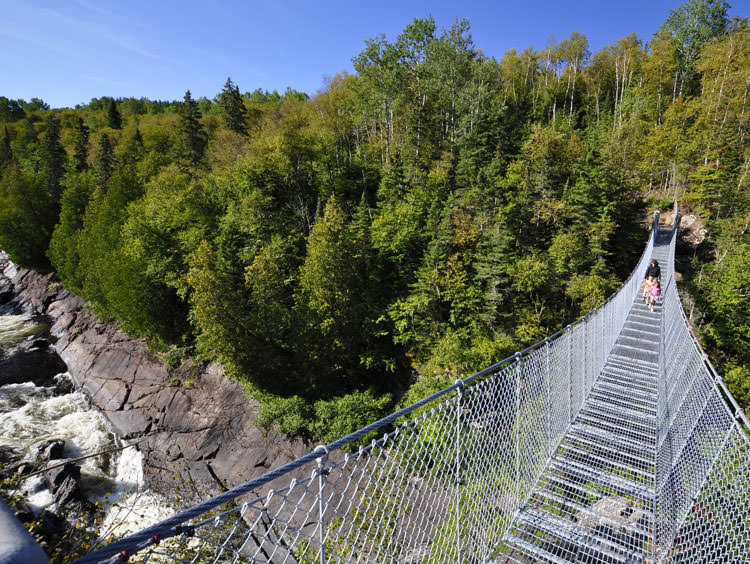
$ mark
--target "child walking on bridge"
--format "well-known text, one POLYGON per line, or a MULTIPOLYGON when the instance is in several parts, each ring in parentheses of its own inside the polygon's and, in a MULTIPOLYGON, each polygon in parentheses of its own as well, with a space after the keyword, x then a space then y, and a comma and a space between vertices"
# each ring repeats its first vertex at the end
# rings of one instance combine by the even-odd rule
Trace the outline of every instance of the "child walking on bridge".
POLYGON ((650 299, 650 291, 651 287, 655 284, 655 278, 652 276, 647 276, 644 280, 641 286, 641 290, 643 291, 643 299, 644 303, 648 303, 650 299))
POLYGON ((654 284, 650 287, 649 292, 649 309, 652 313, 657 300, 661 298, 662 295, 660 281, 657 279, 654 284))

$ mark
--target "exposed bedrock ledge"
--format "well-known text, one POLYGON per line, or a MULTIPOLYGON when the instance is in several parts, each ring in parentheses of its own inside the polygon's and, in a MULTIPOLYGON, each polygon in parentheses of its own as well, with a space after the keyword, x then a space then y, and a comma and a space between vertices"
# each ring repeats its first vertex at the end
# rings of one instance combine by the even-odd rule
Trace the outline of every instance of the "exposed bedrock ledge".
POLYGON ((255 424, 257 403, 247 397, 237 383, 225 377, 219 367, 188 362, 173 371, 169 370, 151 354, 144 341, 128 337, 114 325, 102 323, 84 304, 82 299, 66 291, 51 276, 18 268, 0 251, 0 304, 49 318, 55 349, 67 366, 76 386, 84 391, 93 403, 108 419, 119 436, 129 442, 136 441, 145 455, 147 479, 151 487, 166 494, 178 490, 191 496, 193 504, 224 487, 232 487, 309 452, 311 446, 300 440, 291 440, 273 430, 267 430, 255 424), (191 380, 191 387, 171 385, 174 377, 181 381, 191 380))

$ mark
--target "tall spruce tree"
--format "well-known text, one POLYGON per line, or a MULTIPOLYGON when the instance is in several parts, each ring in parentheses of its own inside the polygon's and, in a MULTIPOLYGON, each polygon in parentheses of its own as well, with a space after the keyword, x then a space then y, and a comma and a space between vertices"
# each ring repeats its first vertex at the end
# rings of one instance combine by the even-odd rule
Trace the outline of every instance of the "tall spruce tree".
POLYGON ((99 140, 95 157, 95 176, 98 184, 106 191, 106 186, 116 166, 114 153, 112 143, 110 137, 106 133, 102 133, 99 140))
POLYGON ((3 129, 2 139, 0 137, 0 168, 11 162, 13 154, 10 142, 10 136, 6 125, 3 129))
POLYGON ((196 101, 192 98, 189 90, 187 90, 184 97, 184 101, 180 109, 180 121, 178 127, 179 138, 177 144, 177 155, 178 159, 183 166, 193 167, 198 165, 203 158, 208 139, 207 135, 200 122, 201 115, 196 101))
POLYGON ((228 77, 218 101, 224 123, 227 128, 238 133, 243 134, 247 134, 247 126, 246 122, 247 116, 247 112, 244 103, 237 86, 231 82, 231 78, 228 77))
POLYGON ((108 126, 114 129, 121 129, 122 125, 122 120, 120 112, 118 111, 116 103, 114 99, 110 99, 107 109, 107 118, 108 126))
POLYGON ((74 147, 73 156, 73 167, 76 172, 82 172, 88 168, 87 158, 88 154, 89 133, 89 129, 82 119, 79 116, 74 131, 73 143, 74 147))
POLYGON ((66 159, 66 154, 61 142, 61 125, 59 120, 52 114, 47 117, 46 124, 46 133, 40 147, 40 153, 41 161, 46 178, 47 189, 52 200, 57 203, 59 199, 62 189, 60 184, 64 173, 64 167, 66 159))

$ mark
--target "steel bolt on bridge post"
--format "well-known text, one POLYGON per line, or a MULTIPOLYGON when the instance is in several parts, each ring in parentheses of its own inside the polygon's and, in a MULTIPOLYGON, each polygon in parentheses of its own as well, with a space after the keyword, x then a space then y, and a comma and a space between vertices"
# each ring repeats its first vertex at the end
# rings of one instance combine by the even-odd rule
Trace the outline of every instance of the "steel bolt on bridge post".
POLYGON ((461 521, 462 517, 461 510, 461 473, 462 451, 462 443, 461 439, 462 429, 462 418, 463 400, 465 389, 463 381, 459 379, 455 383, 457 386, 456 415, 456 461, 455 472, 456 494, 456 509, 457 519, 456 534, 457 562, 461 562, 462 547, 461 544, 461 521))
POLYGON ((318 470, 318 484, 319 488, 318 497, 319 523, 319 540, 320 544, 319 559, 319 564, 326 564, 325 545, 325 517, 324 490, 326 482, 326 476, 328 473, 324 466, 328 458, 328 451, 325 446, 320 445, 314 450, 322 452, 322 456, 316 459, 318 470))

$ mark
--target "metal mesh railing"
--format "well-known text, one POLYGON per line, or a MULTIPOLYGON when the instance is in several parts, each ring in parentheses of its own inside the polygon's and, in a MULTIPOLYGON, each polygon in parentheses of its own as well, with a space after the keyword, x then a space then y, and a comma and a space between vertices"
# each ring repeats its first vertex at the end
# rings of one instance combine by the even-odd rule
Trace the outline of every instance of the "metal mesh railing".
MULTIPOLYGON (((422 401, 286 465, 156 525, 77 560, 78 564, 97 562, 217 562, 324 563, 328 562, 475 563, 492 561, 512 520, 529 496, 589 394, 618 338, 635 298, 657 236, 666 236, 656 228, 633 274, 614 296, 598 309, 544 341, 422 401), (350 453, 353 444, 377 430, 385 435, 350 453)), ((680 305, 672 275, 675 238, 671 239, 669 264, 663 264, 665 284, 657 423, 655 545, 649 553, 667 562, 728 562, 746 557, 748 516, 747 440, 724 398, 725 392, 691 334, 680 305), (727 556, 724 560, 713 559, 713 553, 727 556)))
MULTIPOLYGON (((750 561, 750 459, 745 416, 727 390, 700 346, 690 326, 681 304, 674 280, 670 273, 663 300, 663 345, 657 423, 655 543, 658 561, 673 563, 721 562, 737 564, 750 561)), ((670 244, 670 263, 673 264, 676 236, 670 244)))

